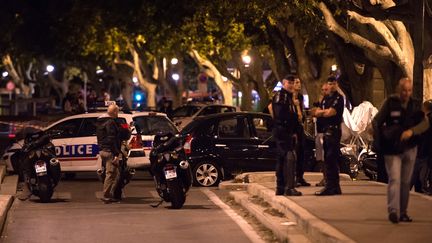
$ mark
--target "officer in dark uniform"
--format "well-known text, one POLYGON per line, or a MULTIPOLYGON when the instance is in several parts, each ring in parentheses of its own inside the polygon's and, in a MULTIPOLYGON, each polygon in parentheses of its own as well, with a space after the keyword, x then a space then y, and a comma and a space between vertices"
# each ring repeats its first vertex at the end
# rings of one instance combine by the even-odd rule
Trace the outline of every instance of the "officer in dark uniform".
POLYGON ((294 76, 290 75, 283 79, 283 88, 274 95, 271 105, 271 109, 274 120, 273 136, 276 142, 278 154, 278 158, 276 168, 276 195, 300 196, 303 194, 295 189, 295 166, 296 162, 295 147, 296 140, 295 133, 295 128, 299 126, 298 116, 296 112, 296 108, 293 101, 294 81, 294 76))
POLYGON ((339 169, 340 149, 341 129, 342 117, 344 106, 344 99, 342 95, 338 93, 336 78, 332 76, 328 78, 327 83, 329 90, 329 95, 324 97, 320 108, 314 109, 313 116, 321 118, 324 135, 324 154, 326 181, 326 185, 322 190, 315 193, 316 196, 336 195, 341 194, 341 191, 339 183, 339 169))

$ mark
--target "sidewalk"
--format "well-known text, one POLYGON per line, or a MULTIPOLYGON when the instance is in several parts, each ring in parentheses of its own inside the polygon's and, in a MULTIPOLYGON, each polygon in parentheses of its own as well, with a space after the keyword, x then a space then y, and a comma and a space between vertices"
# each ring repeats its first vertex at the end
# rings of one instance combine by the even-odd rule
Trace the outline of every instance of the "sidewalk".
POLYGON ((415 220, 411 223, 391 224, 388 220, 386 201, 386 184, 368 181, 351 181, 347 175, 341 175, 341 181, 342 195, 318 197, 313 194, 322 188, 314 186, 322 177, 321 173, 307 173, 305 177, 313 186, 297 188, 304 194, 300 197, 275 196, 275 182, 274 172, 255 173, 243 174, 243 180, 250 183, 242 183, 224 182, 220 184, 220 189, 232 189, 242 187, 247 190, 249 197, 260 197, 272 207, 285 214, 290 216, 294 215, 294 220, 311 242, 432 242, 432 197, 411 192, 408 214, 415 220))

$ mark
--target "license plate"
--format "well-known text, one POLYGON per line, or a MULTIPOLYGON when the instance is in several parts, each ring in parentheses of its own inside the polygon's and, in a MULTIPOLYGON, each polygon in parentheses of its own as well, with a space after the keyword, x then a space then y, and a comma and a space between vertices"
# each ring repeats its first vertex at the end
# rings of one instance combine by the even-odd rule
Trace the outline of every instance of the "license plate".
POLYGON ((165 178, 168 179, 176 178, 177 177, 176 172, 176 170, 175 169, 171 169, 169 170, 165 170, 165 178))
POLYGON ((35 167, 36 173, 42 173, 47 172, 47 168, 45 163, 41 164, 35 164, 35 167))

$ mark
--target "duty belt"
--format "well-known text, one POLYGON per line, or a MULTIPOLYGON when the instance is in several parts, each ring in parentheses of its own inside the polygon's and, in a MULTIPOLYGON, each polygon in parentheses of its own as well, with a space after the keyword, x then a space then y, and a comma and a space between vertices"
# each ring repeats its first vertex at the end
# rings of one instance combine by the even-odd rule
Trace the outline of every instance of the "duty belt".
POLYGON ((328 125, 330 126, 326 126, 324 130, 331 129, 339 129, 342 127, 339 125, 328 125))

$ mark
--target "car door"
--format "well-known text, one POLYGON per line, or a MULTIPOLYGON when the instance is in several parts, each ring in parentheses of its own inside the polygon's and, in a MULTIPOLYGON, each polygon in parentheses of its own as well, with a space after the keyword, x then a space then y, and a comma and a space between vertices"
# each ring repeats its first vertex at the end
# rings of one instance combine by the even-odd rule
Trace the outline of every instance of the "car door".
POLYGON ((229 169, 233 172, 250 171, 249 165, 254 158, 254 144, 251 143, 250 128, 247 119, 244 115, 237 115, 223 118, 218 122, 217 129, 217 134, 215 137, 215 141, 214 145, 224 163, 224 167, 229 169))
POLYGON ((81 118, 72 118, 74 119, 69 119, 61 121, 58 123, 47 129, 47 133, 51 135, 52 139, 52 143, 55 145, 56 155, 60 162, 61 167, 62 171, 67 171, 70 167, 73 159, 72 150, 73 149, 71 145, 73 140, 77 135, 83 119, 81 118))
POLYGON ((98 155, 99 149, 98 149, 96 133, 97 121, 97 117, 90 117, 86 118, 83 118, 80 128, 75 136, 71 138, 68 145, 69 149, 69 156, 67 159, 71 162, 69 170, 72 171, 82 171, 95 170, 99 168, 100 161, 98 155))
POLYGON ((272 127, 273 121, 270 116, 255 114, 250 117, 250 122, 252 129, 254 148, 254 152, 255 158, 250 166, 255 170, 258 171, 274 170, 277 158, 277 153, 276 146, 272 138, 272 127))

